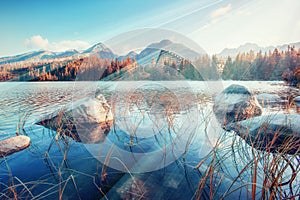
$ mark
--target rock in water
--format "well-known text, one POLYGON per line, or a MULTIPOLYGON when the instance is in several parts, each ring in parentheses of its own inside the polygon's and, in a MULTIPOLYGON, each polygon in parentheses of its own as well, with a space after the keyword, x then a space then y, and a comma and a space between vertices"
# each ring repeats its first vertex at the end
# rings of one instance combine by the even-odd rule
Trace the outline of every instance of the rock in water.
POLYGON ((0 141, 0 157, 8 156, 9 155, 20 151, 30 146, 30 138, 26 136, 22 135, 18 135, 20 136, 17 136, 0 141))
POLYGON ((274 114, 270 115, 260 116, 238 122, 230 124, 227 127, 228 130, 233 130, 241 137, 251 146, 253 145, 256 149, 273 152, 277 152, 291 154, 300 154, 300 115, 296 114, 274 114))
POLYGON ((252 117, 262 115, 262 109, 257 100, 255 96, 251 94, 251 92, 245 87, 240 85, 232 84, 222 92, 215 97, 214 102, 213 110, 216 117, 223 127, 228 124, 231 123, 247 119, 252 117))
POLYGON ((58 134, 63 134, 68 136, 74 139, 75 141, 85 143, 100 143, 104 141, 106 137, 110 130, 111 126, 113 122, 113 116, 111 112, 110 107, 106 101, 103 95, 98 95, 96 98, 86 99, 72 106, 71 108, 62 110, 57 113, 53 114, 36 123, 42 125, 49 129, 57 131, 58 134))
POLYGON ((300 107, 300 96, 298 96, 294 98, 294 101, 297 107, 300 107))
POLYGON ((231 85, 225 89, 224 89, 223 93, 230 94, 240 94, 251 95, 250 91, 244 86, 236 84, 233 84, 231 85))
POLYGON ((259 103, 264 106, 264 105, 268 105, 279 104, 283 103, 283 102, 279 95, 275 94, 262 93, 262 94, 257 95, 256 97, 259 103))

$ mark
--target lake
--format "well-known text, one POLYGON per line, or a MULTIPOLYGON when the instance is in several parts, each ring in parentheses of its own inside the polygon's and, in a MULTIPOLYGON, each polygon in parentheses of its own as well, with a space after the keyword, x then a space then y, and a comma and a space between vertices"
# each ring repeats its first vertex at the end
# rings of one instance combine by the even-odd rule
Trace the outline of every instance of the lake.
MULTIPOLYGON (((212 112, 212 98, 232 83, 241 84, 248 87, 254 94, 268 93, 278 94, 283 101, 263 106, 263 114, 271 113, 286 112, 285 102, 289 93, 298 91, 280 82, 238 81, 210 81, 206 82, 188 81, 169 81, 153 82, 149 81, 89 82, 8 82, 0 83, 0 139, 5 139, 16 135, 16 133, 28 135, 31 139, 31 144, 29 148, 4 158, 0 158, 0 199, 16 196, 19 198, 50 199, 61 197, 66 199, 194 199, 199 195, 204 198, 208 197, 231 199, 231 198, 250 199, 252 187, 246 183, 251 182, 252 167, 243 170, 251 156, 251 149, 246 143, 231 132, 226 133, 217 122, 212 112), (113 126, 103 142, 95 144, 84 144, 80 142, 76 142, 69 138, 58 141, 56 132, 35 123, 49 115, 67 107, 69 108, 84 98, 93 96, 102 93, 112 108, 115 119, 113 126), (209 170, 215 171, 215 176, 207 179, 207 183, 199 184, 209 170), (240 141, 241 146, 231 146, 233 138, 240 141), (218 143, 218 153, 212 151, 218 143), (214 194, 210 193, 210 187, 215 187, 214 194), (214 169, 210 168, 212 162, 214 162, 214 169), (200 195, 199 188, 203 189, 200 195), (201 166, 196 166, 202 161, 201 166)), ((295 185, 292 193, 299 194, 300 178, 298 174, 293 182, 295 185)), ((262 174, 257 179, 258 186, 263 179, 263 171, 258 171, 262 174)), ((289 176, 291 172, 288 168, 284 173, 285 178, 289 176)), ((290 186, 281 188, 290 193, 290 186)), ((259 186, 257 192, 263 191, 259 186)), ((290 112, 296 112, 292 107, 290 112)))

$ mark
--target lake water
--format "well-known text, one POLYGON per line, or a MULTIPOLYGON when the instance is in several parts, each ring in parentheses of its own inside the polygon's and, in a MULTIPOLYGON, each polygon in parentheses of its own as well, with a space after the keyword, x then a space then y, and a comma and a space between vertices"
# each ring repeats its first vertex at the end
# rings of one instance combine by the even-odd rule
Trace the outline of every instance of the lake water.
MULTIPOLYGON (((245 85, 256 94, 263 93, 280 94, 282 102, 264 106, 264 113, 279 112, 286 112, 283 103, 291 88, 280 82, 258 82, 222 81, 200 82, 193 81, 161 82, 145 82, 141 81, 133 82, 120 81, 119 82, 8 82, 0 83, 0 139, 5 139, 16 135, 16 132, 28 135, 31 139, 31 146, 25 150, 0 160, 0 198, 12 197, 14 190, 19 198, 52 199, 62 195, 63 199, 97 199, 101 198, 118 199, 194 199, 200 180, 205 174, 205 163, 199 171, 195 169, 198 163, 203 160, 224 132, 216 121, 212 113, 212 98, 232 83, 245 85), (112 107, 115 118, 114 125, 103 143, 95 144, 82 144, 71 139, 55 141, 56 132, 35 124, 46 116, 67 107, 71 107, 75 103, 86 97, 94 96, 99 93, 103 94, 112 107), (160 101, 172 103, 167 111, 160 101), (111 153, 111 159, 105 159, 114 147, 116 154, 111 153)), ((224 176, 215 197, 222 196, 243 166, 241 155, 231 156, 239 161, 234 163, 231 158, 223 162, 226 168, 221 167, 224 176)), ((229 191, 234 190, 226 198, 250 198, 248 188, 234 189, 245 183, 242 179, 235 182, 234 186, 229 191)), ((202 197, 209 198, 209 192, 203 192, 202 197)), ((225 149, 227 144, 221 144, 220 149, 225 149)), ((300 185, 298 176, 295 183, 300 185)), ((242 178, 247 181, 246 175, 242 178)))

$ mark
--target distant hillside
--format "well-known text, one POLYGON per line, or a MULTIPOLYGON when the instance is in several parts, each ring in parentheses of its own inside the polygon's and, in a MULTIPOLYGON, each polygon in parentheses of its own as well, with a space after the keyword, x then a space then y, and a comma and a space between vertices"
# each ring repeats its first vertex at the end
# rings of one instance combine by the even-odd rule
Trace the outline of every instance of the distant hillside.
POLYGON ((18 62, 28 60, 39 60, 53 58, 57 56, 57 54, 53 52, 41 50, 40 51, 28 52, 29 53, 19 54, 20 55, 6 57, 0 58, 0 65, 6 63, 18 62))
POLYGON ((284 45, 273 46, 263 47, 258 45, 254 43, 247 43, 236 48, 226 48, 222 50, 219 54, 216 55, 219 57, 226 57, 231 56, 229 57, 235 58, 238 53, 243 53, 248 52, 251 50, 252 50, 257 53, 257 52, 262 51, 263 53, 265 52, 274 51, 275 47, 276 48, 280 51, 284 51, 288 49, 288 46, 293 46, 297 49, 300 48, 300 42, 296 42, 298 43, 282 44, 284 45))
POLYGON ((190 60, 194 60, 200 57, 205 54, 206 54, 204 50, 200 51, 202 52, 197 52, 193 50, 182 44, 178 43, 173 43, 172 41, 168 40, 163 40, 157 43, 153 43, 149 45, 142 51, 137 55, 137 59, 139 60, 151 54, 152 54, 161 49, 169 51, 177 54, 180 55, 180 56, 190 60))
POLYGON ((120 60, 124 60, 128 57, 131 58, 135 58, 139 60, 143 59, 145 57, 149 56, 153 53, 158 51, 162 49, 170 51, 175 53, 187 59, 192 60, 198 58, 206 52, 204 50, 201 52, 196 52, 184 45, 179 43, 174 43, 169 40, 162 40, 162 41, 148 45, 147 47, 138 54, 133 51, 131 51, 124 55, 117 55, 103 43, 98 43, 83 51, 79 51, 75 49, 69 50, 62 52, 54 52, 42 50, 37 51, 29 52, 22 54, 0 58, 0 65, 4 64, 11 63, 26 61, 30 62, 37 61, 41 61, 46 59, 65 58, 69 59, 69 57, 82 58, 91 55, 96 55, 103 59, 109 59, 111 60, 117 58, 120 60))
POLYGON ((71 50, 63 52, 53 52, 41 50, 8 57, 0 58, 0 81, 61 81, 90 80, 92 81, 103 80, 133 80, 216 80, 221 78, 225 80, 284 80, 291 85, 300 87, 300 42, 275 46, 263 47, 253 43, 248 43, 237 48, 225 49, 218 55, 209 56, 203 51, 197 52, 180 43, 174 43, 169 40, 164 40, 147 45, 139 54, 133 51, 123 55, 117 55, 103 43, 98 43, 83 51, 71 50), (241 52, 241 56, 235 56, 241 52), (256 52, 251 54, 250 50, 256 52), (264 52, 272 52, 265 54, 264 52))

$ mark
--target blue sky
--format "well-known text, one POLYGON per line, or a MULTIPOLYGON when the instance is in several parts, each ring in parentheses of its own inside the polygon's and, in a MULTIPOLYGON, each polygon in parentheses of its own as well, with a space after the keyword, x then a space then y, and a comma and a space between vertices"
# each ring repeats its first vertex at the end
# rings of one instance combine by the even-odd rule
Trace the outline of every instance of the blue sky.
POLYGON ((128 31, 144 28, 161 28, 175 31, 188 37, 200 45, 209 53, 218 53, 224 48, 236 47, 247 42, 253 42, 263 46, 274 45, 300 41, 300 0, 281 1, 265 0, 254 0, 250 1, 242 0, 212 0, 194 1, 190 0, 184 1, 174 0, 170 1, 154 0, 149 1, 133 0, 126 1, 122 0, 110 1, 92 0, 88 1, 70 0, 53 0, 49 1, 39 0, 6 0, 0 0, 0 21, 1 25, 0 38, 0 56, 6 56, 41 49, 46 49, 54 51, 61 51, 73 48, 84 49, 98 42, 102 42, 128 31))

